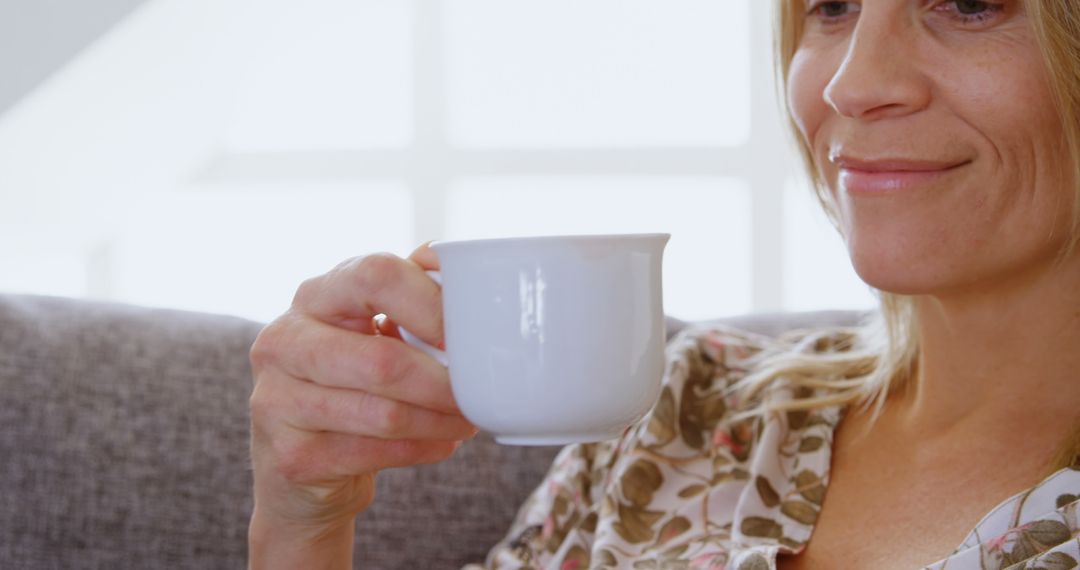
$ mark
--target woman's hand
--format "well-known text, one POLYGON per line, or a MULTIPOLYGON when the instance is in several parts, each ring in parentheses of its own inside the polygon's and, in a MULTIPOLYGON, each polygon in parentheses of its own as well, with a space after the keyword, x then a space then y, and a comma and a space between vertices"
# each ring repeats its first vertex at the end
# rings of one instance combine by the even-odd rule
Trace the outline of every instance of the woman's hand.
POLYGON ((400 340, 398 323, 432 346, 443 346, 441 288, 423 272, 438 267, 438 260, 425 243, 406 260, 384 253, 348 260, 326 274, 303 282, 289 310, 261 331, 250 352, 255 382, 250 402, 255 506, 249 533, 251 567, 334 567, 351 568, 354 520, 374 499, 374 477, 380 469, 444 461, 462 441, 475 435, 476 429, 461 415, 453 399, 446 368, 426 354, 400 340), (379 323, 373 318, 381 313, 388 316, 379 323))

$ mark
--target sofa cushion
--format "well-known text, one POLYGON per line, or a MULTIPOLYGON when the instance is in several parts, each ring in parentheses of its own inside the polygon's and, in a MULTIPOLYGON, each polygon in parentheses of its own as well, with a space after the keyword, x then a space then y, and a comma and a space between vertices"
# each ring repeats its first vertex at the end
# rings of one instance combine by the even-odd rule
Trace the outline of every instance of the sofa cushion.
MULTIPOLYGON (((246 530, 251 507, 248 402, 252 381, 247 352, 261 325, 237 318, 49 297, 0 295, 0 506, 0 568, 206 569, 246 567, 246 530)), ((502 536, 518 506, 541 479, 558 448, 502 447, 482 433, 442 464, 384 471, 377 479, 377 500, 358 520, 356 568, 375 570, 459 568, 465 562, 478 561, 502 536)), ((824 323, 851 323, 858 314, 841 312, 747 317, 724 321, 764 333, 824 323)))
POLYGON ((0 498, 0 568, 236 568, 246 565, 246 516, 250 511, 247 401, 250 385, 247 351, 260 325, 236 318, 34 296, 0 296, 0 498))

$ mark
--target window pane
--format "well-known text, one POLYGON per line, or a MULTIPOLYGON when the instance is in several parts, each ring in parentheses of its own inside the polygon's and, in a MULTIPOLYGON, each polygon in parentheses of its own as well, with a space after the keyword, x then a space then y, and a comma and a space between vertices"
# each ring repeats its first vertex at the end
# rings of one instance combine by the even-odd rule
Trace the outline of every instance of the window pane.
POLYGON ((115 244, 113 257, 115 297, 126 302, 234 314, 260 320, 270 320, 288 308, 297 286, 306 278, 326 272, 344 259, 376 251, 389 251, 406 256, 412 248, 412 199, 408 190, 396 184, 336 185, 307 184, 211 187, 147 198, 132 208, 125 227, 115 244))
POLYGON ((867 309, 876 306, 877 302, 870 289, 855 273, 842 238, 828 221, 809 185, 805 181, 792 182, 785 185, 784 204, 784 281, 785 309, 799 311, 829 309, 867 309))
POLYGON ((666 249, 664 265, 665 312, 684 319, 701 319, 746 312, 751 309, 750 208, 748 186, 740 180, 721 178, 677 178, 553 177, 547 178, 507 177, 467 179, 452 187, 448 203, 447 239, 470 239, 494 237, 541 235, 668 232, 673 235, 666 249))
POLYGON ((225 141, 229 150, 250 151, 314 149, 337 149, 404 146, 411 140, 412 118, 412 2, 405 0, 314 0, 302 2, 273 1, 264 7, 276 28, 259 34, 271 34, 275 41, 269 43, 257 66, 241 82, 241 94, 234 103, 234 115, 225 141))
MULTIPOLYGON (((4 269, 0 274, 0 291, 12 293, 22 293, 76 297, 84 296, 87 292, 87 270, 85 257, 79 253, 35 250, 27 251, 27 247, 19 247, 20 252, 6 249, 0 252, 0 262, 4 269)), ((8 237, 8 232, 0 231, 0 236, 8 237)), ((23 244, 28 243, 20 239, 17 243, 23 244)))
POLYGON ((749 137, 749 17, 747 0, 676 0, 659 4, 645 0, 472 0, 443 3, 447 24, 446 60, 450 134, 453 142, 468 147, 526 146, 739 145, 749 137))

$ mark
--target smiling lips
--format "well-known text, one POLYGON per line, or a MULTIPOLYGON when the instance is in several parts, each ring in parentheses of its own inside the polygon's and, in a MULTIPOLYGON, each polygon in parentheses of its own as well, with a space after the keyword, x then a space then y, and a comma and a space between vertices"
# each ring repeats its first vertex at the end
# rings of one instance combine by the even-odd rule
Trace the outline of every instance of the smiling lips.
POLYGON ((840 155, 829 159, 839 167, 839 186, 850 194, 879 194, 912 189, 929 184, 959 168, 970 163, 970 160, 941 162, 937 161, 894 159, 874 160, 866 160, 840 155))

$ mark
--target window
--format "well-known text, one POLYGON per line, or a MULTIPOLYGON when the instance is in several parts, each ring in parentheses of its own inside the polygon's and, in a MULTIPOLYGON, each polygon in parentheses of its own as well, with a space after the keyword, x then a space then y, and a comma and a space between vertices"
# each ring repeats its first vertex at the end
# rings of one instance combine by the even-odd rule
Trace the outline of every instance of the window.
POLYGON ((665 254, 665 305, 668 313, 691 320, 745 312, 870 306, 872 300, 851 271, 838 240, 823 230, 810 197, 788 181, 799 168, 780 125, 772 77, 769 3, 746 0, 674 0, 660 5, 642 0, 464 0, 452 3, 399 0, 268 0, 258 3, 212 0, 149 0, 0 119, 0 290, 99 298, 271 319, 286 307, 300 281, 352 256, 379 250, 405 255, 422 240, 516 235, 660 231, 674 234, 665 254))

